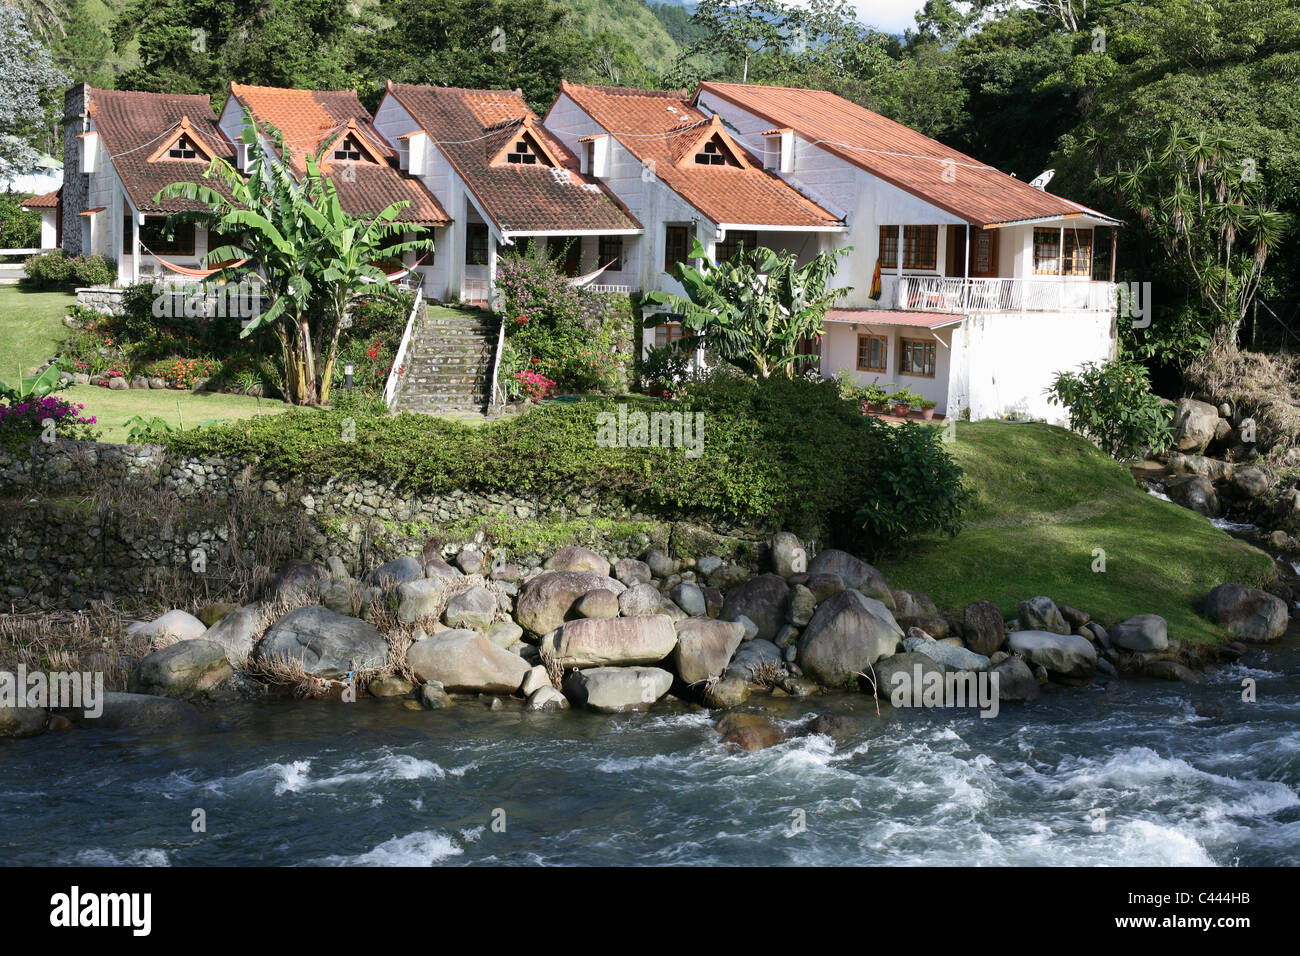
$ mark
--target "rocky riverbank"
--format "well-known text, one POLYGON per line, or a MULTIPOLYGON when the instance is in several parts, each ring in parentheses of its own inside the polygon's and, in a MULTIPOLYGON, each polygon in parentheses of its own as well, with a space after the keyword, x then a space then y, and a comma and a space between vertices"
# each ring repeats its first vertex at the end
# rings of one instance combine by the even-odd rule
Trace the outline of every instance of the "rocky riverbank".
MULTIPOLYGON (((286 692, 305 697, 402 698, 408 708, 438 710, 457 706, 520 707, 540 711, 582 707, 606 713, 645 710, 673 698, 720 710, 741 707, 754 695, 805 697, 838 692, 866 693, 885 704, 898 674, 997 674, 998 701, 1032 701, 1048 682, 1076 686, 1124 674, 1184 682, 1199 680, 1197 667, 1242 655, 1245 641, 1273 642, 1287 629, 1288 606, 1273 594, 1230 582, 1207 594, 1202 613, 1223 627, 1227 644, 1184 648, 1158 615, 1142 614, 1108 625, 1043 595, 1025 599, 1009 621, 991 601, 942 610, 924 593, 892 588, 878 569, 846 552, 828 548, 811 557, 794 534, 775 534, 765 551, 767 568, 758 574, 711 554, 675 559, 662 549, 613 560, 583 547, 563 547, 539 568, 523 569, 470 547, 453 554, 407 555, 353 578, 337 557, 324 564, 294 560, 279 571, 261 601, 241 607, 213 604, 128 625, 124 636, 148 651, 134 660, 118 654, 111 665, 127 676, 126 687, 105 693, 101 714, 90 716, 52 701, 49 712, 0 701, 0 735, 21 736, 70 727, 199 726, 204 716, 196 705, 231 697, 286 692)), ((730 743, 750 750, 776 741, 769 726, 733 715, 717 725, 730 743)))

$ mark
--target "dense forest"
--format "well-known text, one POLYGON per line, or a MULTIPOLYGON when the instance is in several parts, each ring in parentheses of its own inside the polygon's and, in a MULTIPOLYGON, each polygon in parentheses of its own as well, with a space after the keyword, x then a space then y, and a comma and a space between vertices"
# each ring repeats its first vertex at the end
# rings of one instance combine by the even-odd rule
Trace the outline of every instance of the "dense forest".
MULTIPOLYGON (((1126 346, 1145 359, 1181 363, 1202 350, 1219 328, 1269 340, 1295 324, 1300 288, 1300 245, 1293 219, 1300 206, 1300 5, 1293 0, 928 0, 904 37, 889 35, 864 24, 846 0, 703 0, 694 8, 632 0, 6 0, 24 12, 63 78, 119 88, 212 93, 219 99, 228 81, 320 88, 356 87, 372 106, 385 80, 519 89, 540 113, 554 97, 561 78, 614 85, 680 88, 711 78, 830 89, 1024 179, 1054 168, 1053 190, 1125 218, 1120 278, 1154 282, 1157 321, 1147 330, 1125 330, 1126 346)), ((57 154, 57 89, 43 90, 44 122, 0 117, 5 133, 57 154)), ((2 69, 21 72, 26 48, 2 69)))

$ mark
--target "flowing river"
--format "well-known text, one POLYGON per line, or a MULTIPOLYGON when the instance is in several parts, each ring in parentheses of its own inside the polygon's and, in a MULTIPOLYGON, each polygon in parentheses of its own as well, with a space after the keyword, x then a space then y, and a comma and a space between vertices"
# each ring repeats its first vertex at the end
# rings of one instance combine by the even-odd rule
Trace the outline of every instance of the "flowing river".
POLYGON ((765 751, 733 753, 723 746, 708 714, 679 703, 645 714, 531 713, 464 702, 450 711, 414 712, 393 701, 256 703, 213 711, 214 728, 197 734, 71 731, 0 743, 0 863, 95 865, 839 864, 1300 865, 1300 641, 1294 629, 1279 645, 1253 648, 1242 661, 1210 671, 1202 685, 1116 678, 1081 689, 1050 687, 1044 697, 983 720, 976 711, 884 709, 881 718, 862 694, 758 703, 793 736, 765 751), (841 715, 837 737, 797 732, 813 713, 841 715), (1242 700, 1246 681, 1254 681, 1255 701, 1242 700))

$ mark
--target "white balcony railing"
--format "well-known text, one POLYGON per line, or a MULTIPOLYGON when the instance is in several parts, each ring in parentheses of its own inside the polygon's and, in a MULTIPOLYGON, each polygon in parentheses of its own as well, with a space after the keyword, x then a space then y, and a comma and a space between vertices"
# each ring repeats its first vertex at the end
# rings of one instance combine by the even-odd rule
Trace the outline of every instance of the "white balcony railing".
POLYGON ((1018 278, 954 278, 931 276, 883 276, 881 304, 885 307, 916 311, 973 313, 982 312, 1040 312, 1111 311, 1116 308, 1116 292, 1114 283, 1081 279, 1050 277, 1018 278))

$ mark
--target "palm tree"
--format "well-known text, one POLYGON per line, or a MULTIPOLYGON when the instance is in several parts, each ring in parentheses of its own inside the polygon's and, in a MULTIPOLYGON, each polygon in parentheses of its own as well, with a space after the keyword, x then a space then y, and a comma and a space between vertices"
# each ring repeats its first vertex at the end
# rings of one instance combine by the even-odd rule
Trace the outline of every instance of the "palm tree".
POLYGON ((241 141, 248 146, 249 173, 246 177, 221 157, 214 159, 204 177, 218 179, 229 195, 200 182, 179 182, 162 189, 158 198, 185 198, 206 205, 206 211, 175 213, 168 220, 197 222, 216 232, 239 239, 208 252, 206 263, 227 263, 222 272, 254 268, 261 276, 270 305, 243 328, 242 338, 264 327, 275 327, 280 338, 285 370, 285 397, 293 404, 314 405, 328 402, 339 337, 347 312, 359 298, 395 290, 378 264, 396 260, 406 253, 432 251, 433 240, 417 236, 425 229, 395 220, 408 201, 396 201, 367 221, 344 212, 332 181, 320 171, 320 157, 332 141, 305 157, 305 174, 300 182, 291 171, 291 158, 281 133, 270 125, 264 127, 278 157, 268 150, 250 113, 245 111, 241 141), (416 233, 417 238, 403 241, 403 233, 416 233))

